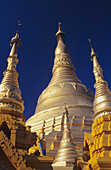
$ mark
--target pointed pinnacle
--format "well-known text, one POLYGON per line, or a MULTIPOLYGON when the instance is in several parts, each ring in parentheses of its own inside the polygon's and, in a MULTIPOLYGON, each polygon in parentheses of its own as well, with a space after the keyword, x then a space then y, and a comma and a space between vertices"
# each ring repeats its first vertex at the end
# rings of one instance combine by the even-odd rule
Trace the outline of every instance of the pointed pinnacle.
POLYGON ((61 29, 61 22, 59 22, 58 25, 58 32, 56 33, 56 37, 60 34, 62 34, 60 35, 64 37, 65 35, 65 34, 61 29))
POLYGON ((18 33, 19 28, 21 25, 20 20, 18 20, 18 22, 17 33, 18 33))
POLYGON ((90 38, 88 39, 90 44, 90 48, 92 49, 92 46, 90 38))
POLYGON ((59 22, 58 25, 58 30, 61 31, 61 22, 59 22))
POLYGON ((64 113, 64 114, 69 115, 68 110, 65 104, 64 113))
POLYGON ((93 48, 92 47, 91 41, 89 37, 88 41, 89 40, 91 51, 91 62, 93 58, 93 56, 96 56, 97 58, 97 54, 95 53, 93 48))

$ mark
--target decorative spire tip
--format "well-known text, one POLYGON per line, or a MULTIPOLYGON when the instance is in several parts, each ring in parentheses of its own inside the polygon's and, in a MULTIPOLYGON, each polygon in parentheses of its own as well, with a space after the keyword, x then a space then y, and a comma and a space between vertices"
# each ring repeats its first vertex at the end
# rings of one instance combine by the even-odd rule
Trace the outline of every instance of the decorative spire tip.
POLYGON ((95 53, 93 47, 92 49, 91 39, 89 37, 88 41, 89 40, 91 51, 91 59, 92 61, 94 55, 95 56, 97 57, 97 54, 95 53))
POLYGON ((19 28, 21 25, 21 23, 19 19, 18 22, 17 33, 18 33, 19 28))
POLYGON ((22 43, 20 38, 19 37, 18 30, 20 25, 21 25, 20 21, 18 21, 18 25, 16 35, 12 38, 10 42, 9 42, 11 47, 12 47, 10 54, 10 56, 16 55, 17 57, 17 48, 21 46, 22 43))
POLYGON ((63 38, 65 35, 63 31, 61 29, 61 22, 59 22, 58 25, 58 32, 56 34, 56 38, 58 35, 62 35, 63 38))
POLYGON ((61 31, 61 22, 59 22, 58 25, 58 30, 61 31))
POLYGON ((89 41, 90 47, 92 50, 92 46, 90 38, 88 39, 89 41))
POLYGON ((21 24, 19 19, 18 22, 18 26, 22 25, 21 24))
POLYGON ((68 110, 66 106, 66 104, 64 104, 65 106, 64 110, 64 114, 69 115, 68 110))

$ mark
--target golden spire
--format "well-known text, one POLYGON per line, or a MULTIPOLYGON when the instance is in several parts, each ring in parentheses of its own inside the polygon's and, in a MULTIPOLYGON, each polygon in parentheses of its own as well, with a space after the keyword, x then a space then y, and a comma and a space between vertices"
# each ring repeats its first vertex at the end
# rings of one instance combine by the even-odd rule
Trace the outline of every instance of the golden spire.
POLYGON ((72 135, 70 130, 69 119, 68 115, 69 115, 67 108, 65 106, 64 117, 64 129, 62 139, 60 143, 60 147, 54 161, 53 162, 52 166, 54 167, 55 166, 64 166, 62 167, 70 166, 74 166, 75 158, 75 157, 80 156, 80 154, 78 148, 75 143, 74 140, 73 138, 72 140, 72 135))
POLYGON ((61 53, 64 53, 69 54, 68 48, 66 46, 64 41, 65 35, 65 34, 66 33, 62 32, 61 27, 61 23, 59 22, 58 32, 56 33, 56 37, 58 42, 55 52, 55 56, 61 53))
POLYGON ((66 33, 62 32, 61 27, 61 22, 59 22, 58 25, 58 33, 57 31, 56 35, 58 41, 60 37, 61 38, 64 40, 65 34, 66 33))
POLYGON ((99 113, 103 112, 103 115, 105 111, 107 111, 111 110, 111 93, 108 87, 108 85, 106 81, 104 79, 103 75, 103 71, 97 59, 97 55, 94 51, 92 47, 90 39, 89 39, 91 50, 91 58, 93 62, 93 71, 95 78, 96 82, 94 86, 95 88, 95 97, 93 105, 94 114, 93 118, 95 119, 99 117, 100 115, 99 113))
POLYGON ((13 56, 17 57, 17 50, 19 46, 20 48, 21 44, 21 39, 20 41, 18 32, 19 28, 20 24, 21 26, 20 21, 18 21, 18 26, 17 31, 15 37, 12 38, 10 42, 10 45, 12 48, 9 55, 10 56, 15 57, 13 56))
POLYGON ((59 25, 59 31, 61 31, 61 25, 60 27, 61 23, 60 21, 58 25, 59 25))
MULTIPOLYGON (((77 77, 75 73, 75 69, 71 60, 71 58, 69 54, 69 51, 66 45, 64 40, 65 36, 64 32, 61 29, 61 23, 59 22, 58 32, 56 33, 57 41, 57 46, 55 50, 55 56, 53 69, 52 71, 54 76, 53 77, 51 83, 58 79, 57 77, 61 77, 60 78, 61 81, 63 77, 63 80, 65 76, 65 79, 67 74, 68 74, 68 78, 69 80, 71 76, 71 79, 70 81, 74 81, 72 79, 74 79, 78 82, 80 82, 80 81, 77 77)), ((64 79, 63 81, 65 81, 64 79)))
POLYGON ((23 113, 24 107, 23 101, 21 95, 21 93, 18 82, 18 74, 16 70, 17 62, 18 64, 17 52, 18 46, 19 48, 21 44, 21 40, 19 38, 18 29, 15 36, 15 37, 12 38, 10 44, 12 47, 8 58, 7 59, 8 64, 7 69, 4 73, 4 76, 2 81, 0 85, 0 112, 7 113, 5 112, 16 115, 14 113, 15 111, 17 116, 22 116, 22 117, 24 116, 20 114, 23 113))

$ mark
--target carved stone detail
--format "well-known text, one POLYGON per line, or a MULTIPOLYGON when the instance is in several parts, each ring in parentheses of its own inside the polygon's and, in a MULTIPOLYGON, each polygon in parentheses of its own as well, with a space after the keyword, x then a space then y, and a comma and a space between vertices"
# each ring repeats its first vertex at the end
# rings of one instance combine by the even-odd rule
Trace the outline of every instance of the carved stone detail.
POLYGON ((4 122, 6 122, 9 129, 18 129, 18 126, 16 125, 20 124, 24 125, 24 121, 20 118, 16 118, 13 116, 7 115, 9 116, 4 115, 3 114, 1 118, 0 116, 0 125, 4 122))
POLYGON ((64 66, 68 66, 74 69, 74 67, 72 63, 71 59, 69 55, 64 53, 63 53, 56 55, 54 62, 53 72, 57 67, 64 66))
POLYGON ((6 107, 4 108, 13 108, 11 109, 22 111, 22 108, 19 106, 15 104, 11 103, 0 103, 0 107, 2 108, 6 107))
POLYGON ((6 136, 3 131, 0 131, 0 145, 3 151, 6 155, 10 161, 16 169, 23 170, 23 169, 26 170, 32 170, 32 169, 31 167, 27 167, 26 162, 26 161, 22 156, 16 149, 12 144, 8 138, 6 136))

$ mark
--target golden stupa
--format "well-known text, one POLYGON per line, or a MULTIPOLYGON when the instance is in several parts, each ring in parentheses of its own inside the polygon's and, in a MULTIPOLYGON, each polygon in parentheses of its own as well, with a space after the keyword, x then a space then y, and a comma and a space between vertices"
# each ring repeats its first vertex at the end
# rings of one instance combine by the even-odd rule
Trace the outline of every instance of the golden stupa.
POLYGON ((62 139, 60 143, 60 148, 59 148, 56 156, 54 161, 53 162, 52 166, 54 167, 52 168, 57 167, 74 167, 75 159, 75 157, 79 156, 77 157, 81 156, 79 152, 78 148, 75 143, 73 138, 72 137, 72 133, 71 135, 69 120, 68 116, 69 114, 67 109, 65 106, 65 112, 63 113, 64 119, 64 129, 62 139))
POLYGON ((9 57, 7 59, 8 64, 7 69, 3 74, 4 74, 4 77, 0 85, 0 113, 7 113, 18 117, 22 117, 24 118, 23 112, 24 110, 24 101, 22 100, 21 93, 19 86, 18 79, 18 74, 16 70, 17 64, 19 60, 18 61, 17 54, 17 50, 19 46, 20 48, 21 42, 21 41, 19 37, 18 30, 16 34, 11 40, 10 44, 12 47, 11 51, 10 52, 9 57))
POLYGON ((59 24, 59 29, 56 35, 57 36, 58 44, 55 53, 55 60, 53 70, 53 76, 51 81, 46 89, 42 94, 39 99, 35 115, 30 118, 27 123, 32 125, 32 130, 30 126, 25 126, 25 118, 23 114, 24 106, 18 81, 18 73, 16 68, 18 63, 17 52, 18 47, 20 47, 21 43, 19 36, 18 31, 11 41, 11 51, 7 60, 9 62, 3 78, 0 84, 0 169, 15 170, 30 170, 34 169, 49 170, 96 170, 111 170, 111 92, 108 87, 108 83, 104 80, 103 71, 98 61, 97 56, 91 45, 91 56, 93 63, 93 70, 96 82, 95 83, 95 96, 93 104, 93 112, 92 109, 93 93, 85 87, 77 77, 67 48, 64 42, 64 34, 61 29, 59 24), (81 154, 81 149, 83 146, 83 137, 84 139, 84 154, 81 154), (93 115, 92 133, 91 131, 92 115, 93 115), (38 137, 35 132, 30 132, 35 129, 38 134, 38 137), (64 105, 67 105, 64 110, 64 105))
POLYGON ((59 147, 60 141, 62 137, 63 125, 63 119, 64 105, 66 105, 69 112, 69 117, 71 132, 74 137, 75 141, 81 152, 82 150, 83 145, 84 141, 84 132, 91 132, 92 119, 93 113, 93 96, 94 98, 92 91, 85 86, 78 78, 76 74, 75 69, 71 60, 67 46, 65 44, 64 37, 65 39, 65 34, 61 30, 60 24, 59 23, 59 28, 57 34, 56 32, 57 42, 57 46, 55 51, 55 55, 54 64, 52 72, 53 73, 52 78, 48 86, 42 93, 39 97, 35 113, 32 117, 27 120, 26 125, 30 125, 32 130, 30 131, 39 133, 44 124, 44 120, 45 122, 45 129, 47 154, 54 156, 55 156, 59 147))
POLYGON ((98 61, 97 57, 98 57, 96 53, 94 51, 90 42, 91 50, 91 58, 93 62, 93 72, 95 77, 95 81, 96 81, 94 86, 95 88, 95 96, 93 104, 93 108, 94 112, 93 119, 94 121, 92 125, 92 132, 90 133, 85 133, 84 138, 84 153, 82 157, 83 159, 79 158, 81 157, 77 158, 76 166, 77 164, 78 169, 96 170, 110 170, 111 168, 111 92, 108 87, 108 83, 104 80, 103 71, 98 61))

